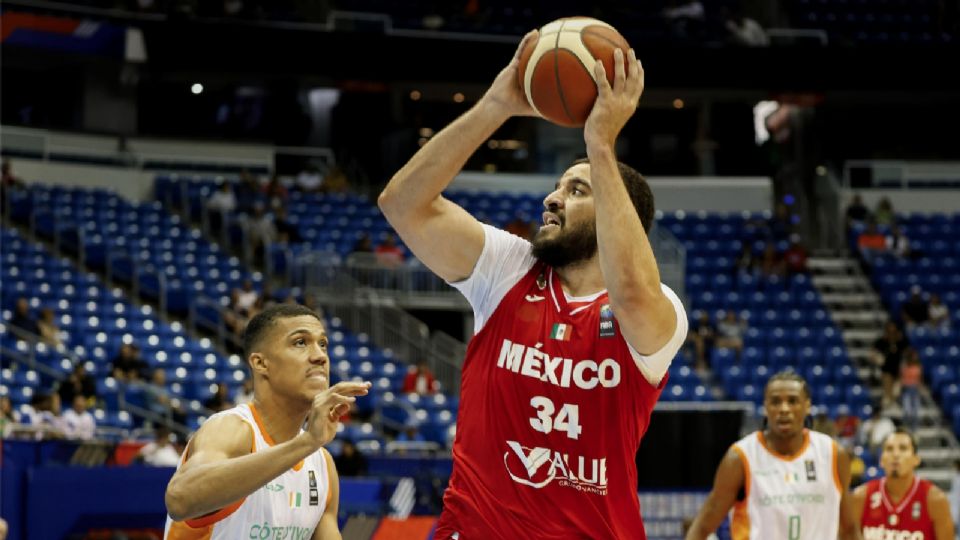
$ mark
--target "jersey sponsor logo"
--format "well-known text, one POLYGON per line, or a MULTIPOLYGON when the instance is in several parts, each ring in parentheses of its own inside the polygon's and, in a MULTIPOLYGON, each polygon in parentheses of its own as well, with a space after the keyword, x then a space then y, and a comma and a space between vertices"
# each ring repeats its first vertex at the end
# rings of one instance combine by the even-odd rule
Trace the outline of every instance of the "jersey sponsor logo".
POLYGON ((546 298, 545 297, 540 295, 533 295, 529 294, 525 296, 525 301, 533 303, 537 302, 542 301, 546 298))
POLYGON ((515 482, 537 489, 541 489, 556 481, 559 486, 571 488, 583 492, 605 496, 607 492, 606 458, 587 458, 583 456, 571 456, 548 448, 538 447, 532 448, 524 446, 514 441, 507 441, 508 450, 504 454, 504 464, 509 475, 515 482))
POLYGON ((267 491, 275 492, 279 492, 283 490, 284 488, 285 487, 281 484, 277 483, 269 483, 264 486, 267 491))
POLYGON ((277 539, 306 540, 310 538, 313 533, 312 528, 300 527, 294 525, 280 526, 274 525, 265 521, 261 524, 255 524, 251 526, 248 537, 250 539, 266 540, 277 539))
POLYGON ((613 388, 619 385, 621 376, 619 363, 611 358, 605 359, 599 363, 589 359, 576 361, 558 356, 553 358, 548 352, 540 350, 541 343, 531 347, 504 339, 496 366, 507 370, 564 388, 569 388, 572 384, 578 388, 590 390, 599 386, 606 388, 613 388))
POLYGON ((823 494, 815 493, 788 493, 784 494, 760 494, 757 498, 760 507, 781 506, 810 505, 820 505, 825 503, 825 498, 823 494))
POLYGON ((864 540, 926 540, 924 532, 919 531, 903 531, 892 529, 887 529, 884 525, 873 527, 863 527, 863 534, 864 540))
POLYGON ((816 481, 817 476, 816 471, 815 462, 812 460, 805 460, 805 464, 806 476, 807 481, 816 481))

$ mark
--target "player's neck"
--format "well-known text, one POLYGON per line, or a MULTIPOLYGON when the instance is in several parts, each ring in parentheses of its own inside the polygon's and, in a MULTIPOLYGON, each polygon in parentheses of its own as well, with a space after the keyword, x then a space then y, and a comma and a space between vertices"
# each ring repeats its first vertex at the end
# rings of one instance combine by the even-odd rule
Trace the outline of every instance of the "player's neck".
POLYGON ((560 279, 563 290, 571 296, 576 297, 586 296, 600 292, 606 288, 599 262, 598 254, 589 259, 563 268, 555 269, 560 279))
POLYGON ((255 394, 253 402, 262 423, 262 428, 267 431, 267 435, 277 444, 285 442, 295 437, 299 433, 310 407, 292 403, 278 395, 264 392, 266 395, 255 394))
POLYGON ((885 477, 884 487, 888 498, 892 503, 896 504, 900 502, 914 483, 915 477, 913 473, 895 477, 889 476, 885 477))
POLYGON ((802 429, 798 434, 784 438, 774 436, 771 430, 764 431, 764 437, 770 449, 780 456, 792 456, 796 454, 802 449, 805 439, 805 433, 802 429))

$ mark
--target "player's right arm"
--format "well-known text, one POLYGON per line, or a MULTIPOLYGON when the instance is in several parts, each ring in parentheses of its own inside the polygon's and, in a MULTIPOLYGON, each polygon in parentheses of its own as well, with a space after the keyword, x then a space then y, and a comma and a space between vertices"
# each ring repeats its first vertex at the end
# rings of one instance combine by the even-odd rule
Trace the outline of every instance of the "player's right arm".
POLYGON ((378 205, 392 226, 417 257, 436 274, 447 281, 454 282, 469 277, 483 249, 484 233, 480 223, 464 210, 441 195, 469 158, 506 120, 513 116, 534 115, 517 83, 520 52, 528 41, 536 38, 538 32, 532 31, 525 36, 509 65, 500 72, 484 96, 466 113, 439 132, 412 157, 391 179, 378 198, 378 205))
POLYGON ((732 447, 723 458, 716 472, 713 488, 700 511, 686 535, 686 540, 704 540, 720 526, 729 511, 737 501, 737 497, 745 485, 745 472, 740 453, 732 447))
POLYGON ((935 535, 935 540, 953 540, 955 537, 955 530, 956 524, 953 523, 949 499, 943 491, 935 486, 931 486, 928 492, 926 504, 928 512, 933 522, 935 535))
POLYGON ((250 425, 237 416, 227 415, 210 420, 201 427, 188 445, 189 454, 172 478, 167 488, 165 498, 168 513, 175 522, 207 515, 236 504, 249 495, 318 450, 335 437, 338 418, 348 410, 356 395, 366 395, 369 383, 341 382, 315 397, 307 422, 307 429, 288 441, 254 452, 254 435, 250 425))
POLYGON ((862 530, 862 517, 866 499, 867 489, 867 485, 863 484, 856 488, 851 495, 848 503, 852 518, 856 526, 860 530, 862 530))

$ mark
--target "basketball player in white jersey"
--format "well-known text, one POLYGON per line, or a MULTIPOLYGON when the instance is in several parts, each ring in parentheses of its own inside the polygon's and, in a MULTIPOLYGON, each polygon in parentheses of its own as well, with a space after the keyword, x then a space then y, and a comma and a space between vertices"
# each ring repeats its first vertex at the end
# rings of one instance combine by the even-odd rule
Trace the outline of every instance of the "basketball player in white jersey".
POLYGON ((766 385, 764 403, 766 415, 766 426, 735 443, 719 465, 712 490, 686 536, 686 540, 703 540, 718 527, 731 509, 731 537, 735 540, 831 540, 837 538, 862 540, 862 536, 849 507, 850 458, 829 436, 803 428, 811 406, 810 393, 805 380, 793 372, 788 371, 775 374, 766 385))
POLYGON ((254 382, 254 400, 217 414, 208 419, 189 442, 177 470, 167 488, 165 497, 168 514, 164 540, 257 538, 342 539, 337 525, 338 477, 330 454, 322 447, 335 437, 338 421, 357 397, 368 394, 369 382, 342 382, 329 387, 328 341, 322 322, 316 313, 303 306, 283 304, 266 309, 251 320, 244 333, 244 346, 254 382))

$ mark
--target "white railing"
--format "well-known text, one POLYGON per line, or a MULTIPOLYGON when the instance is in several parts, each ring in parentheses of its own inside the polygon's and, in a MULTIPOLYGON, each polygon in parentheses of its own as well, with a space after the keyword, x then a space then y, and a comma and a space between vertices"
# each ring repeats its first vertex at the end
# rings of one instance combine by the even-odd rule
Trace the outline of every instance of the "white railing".
POLYGON ((768 28, 764 30, 773 45, 783 44, 786 45, 793 45, 803 41, 817 42, 821 46, 828 46, 828 33, 822 29, 772 28, 768 28))
POLYGON ((5 152, 46 161, 83 161, 136 169, 165 170, 223 169, 230 170, 245 168, 275 171, 278 156, 291 156, 316 163, 321 168, 330 169, 336 165, 336 159, 332 149, 325 148, 211 143, 174 140, 168 141, 85 134, 77 134, 11 126, 3 126, 0 130, 0 144, 5 152))
POLYGON ((844 163, 843 174, 843 187, 849 189, 854 187, 855 177, 860 171, 867 171, 869 185, 855 187, 875 187, 899 189, 908 189, 912 187, 933 187, 956 188, 960 183, 960 162, 938 161, 875 160, 874 160, 849 160, 844 163))

